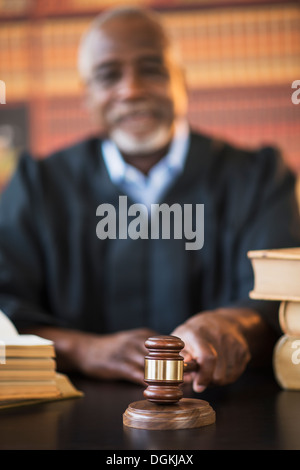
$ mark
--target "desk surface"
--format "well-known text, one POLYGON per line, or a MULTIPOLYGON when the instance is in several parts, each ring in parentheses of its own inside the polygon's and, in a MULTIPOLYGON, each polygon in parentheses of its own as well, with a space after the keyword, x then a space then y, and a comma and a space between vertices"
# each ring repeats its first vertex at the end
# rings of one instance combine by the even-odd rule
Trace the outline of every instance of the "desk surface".
MULTIPOLYGON (((72 382, 85 394, 83 398, 72 399, 1 411, 0 415, 0 449, 102 449, 113 452, 115 450, 145 450, 248 449, 278 449, 282 450, 293 449, 300 450, 300 392, 282 391, 276 383, 270 371, 246 372, 235 384, 224 387, 212 388, 197 396, 208 401, 216 412, 216 423, 203 428, 191 430, 163 431, 152 431, 123 428, 122 415, 130 402, 143 399, 142 392, 144 388, 128 383, 109 383, 92 381, 79 377, 72 377, 72 382)), ((185 396, 196 396, 185 385, 185 396)))

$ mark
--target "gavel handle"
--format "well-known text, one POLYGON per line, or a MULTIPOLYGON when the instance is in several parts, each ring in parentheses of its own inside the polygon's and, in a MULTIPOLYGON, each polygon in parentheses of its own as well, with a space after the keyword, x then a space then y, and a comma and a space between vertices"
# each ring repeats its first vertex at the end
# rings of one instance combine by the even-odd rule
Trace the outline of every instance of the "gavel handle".
POLYGON ((199 364, 194 360, 190 360, 192 361, 186 362, 184 364, 184 373, 187 372, 193 372, 198 370, 199 366, 199 364))

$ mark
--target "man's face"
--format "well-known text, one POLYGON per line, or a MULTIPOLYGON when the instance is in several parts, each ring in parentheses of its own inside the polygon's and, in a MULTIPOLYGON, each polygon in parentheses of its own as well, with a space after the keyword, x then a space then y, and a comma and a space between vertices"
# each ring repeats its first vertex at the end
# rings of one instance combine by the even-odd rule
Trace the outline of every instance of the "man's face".
POLYGON ((94 33, 91 45, 87 86, 90 107, 101 126, 123 151, 129 153, 149 152, 157 150, 167 144, 171 138, 175 116, 185 113, 185 90, 181 74, 165 48, 161 37, 147 21, 143 21, 133 18, 126 20, 115 19, 94 33))

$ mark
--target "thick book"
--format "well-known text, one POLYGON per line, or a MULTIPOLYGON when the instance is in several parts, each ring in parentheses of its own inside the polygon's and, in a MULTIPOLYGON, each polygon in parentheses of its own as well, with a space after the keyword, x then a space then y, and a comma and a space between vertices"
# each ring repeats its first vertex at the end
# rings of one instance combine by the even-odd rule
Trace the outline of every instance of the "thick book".
POLYGON ((20 358, 25 357, 32 358, 36 357, 41 358, 55 358, 55 350, 53 342, 35 335, 18 335, 6 337, 1 336, 1 331, 0 336, 1 345, 5 350, 5 354, 6 358, 20 358))
MULTIPOLYGON (((26 358, 27 360, 38 359, 50 359, 55 360, 55 349, 53 341, 35 335, 27 334, 19 334, 11 320, 0 310, 0 365, 5 365, 13 359, 14 367, 16 367, 16 363, 22 359, 26 358)), ((39 364, 46 364, 45 361, 39 364)))
POLYGON ((251 298, 255 299, 300 302, 300 247, 290 248, 252 251, 248 252, 248 256, 252 264, 254 275, 254 288, 249 294, 251 298))
MULTIPOLYGON (((1 365, 0 370, 0 389, 3 383, 7 381, 22 381, 51 380, 55 379, 56 370, 49 370, 37 369, 33 370, 27 369, 12 369, 6 368, 1 365)), ((1 397, 1 390, 0 395, 1 397)))
POLYGON ((55 378, 52 380, 45 380, 41 379, 31 380, 22 380, 21 378, 18 380, 6 380, 0 381, 0 402, 3 400, 23 400, 27 399, 56 398, 60 397, 61 393, 57 386, 55 378))
POLYGON ((3 370, 56 370, 56 363, 55 358, 49 357, 6 357, 4 362, 1 365, 0 371, 3 370))
POLYGON ((51 380, 55 379, 56 371, 56 363, 55 359, 51 358, 28 357, 16 357, 8 358, 6 357, 4 362, 0 366, 0 388, 1 386, 1 381, 12 380, 32 380, 30 381, 39 380, 51 380))
POLYGON ((36 404, 43 403, 51 401, 61 400, 73 398, 78 398, 83 396, 83 392, 79 391, 72 383, 66 375, 57 372, 55 378, 56 387, 60 393, 48 394, 45 396, 41 395, 37 398, 30 398, 28 393, 26 397, 23 396, 20 398, 17 397, 6 400, 1 397, 0 404, 0 410, 10 408, 35 405, 36 404))
POLYGON ((54 342, 35 335, 25 335, 19 334, 11 321, 4 313, 0 311, 0 409, 9 406, 16 406, 35 403, 46 400, 53 400, 73 397, 82 395, 70 382, 67 377, 62 374, 57 373, 56 368, 55 351, 54 342))

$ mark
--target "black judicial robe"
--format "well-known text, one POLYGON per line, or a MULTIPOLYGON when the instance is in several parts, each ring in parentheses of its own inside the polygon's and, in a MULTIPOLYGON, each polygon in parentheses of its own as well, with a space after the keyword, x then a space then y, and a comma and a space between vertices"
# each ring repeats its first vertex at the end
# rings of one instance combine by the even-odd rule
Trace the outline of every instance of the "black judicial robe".
POLYGON ((185 249, 185 239, 113 239, 100 240, 96 235, 97 218, 96 211, 99 204, 108 203, 117 208, 121 191, 111 182, 101 155, 100 138, 91 138, 59 151, 43 160, 36 160, 27 155, 23 155, 13 177, 0 199, 0 308, 8 315, 18 328, 38 324, 58 326, 102 333, 147 326, 166 334, 190 316, 201 311, 230 306, 246 306, 257 308, 276 328, 278 315, 273 303, 249 300, 249 292, 253 286, 253 272, 247 256, 247 250, 283 247, 300 246, 299 216, 294 193, 295 178, 272 148, 264 148, 258 151, 244 151, 193 132, 184 173, 178 177, 161 202, 169 204, 204 204, 204 247, 195 251, 185 249))

